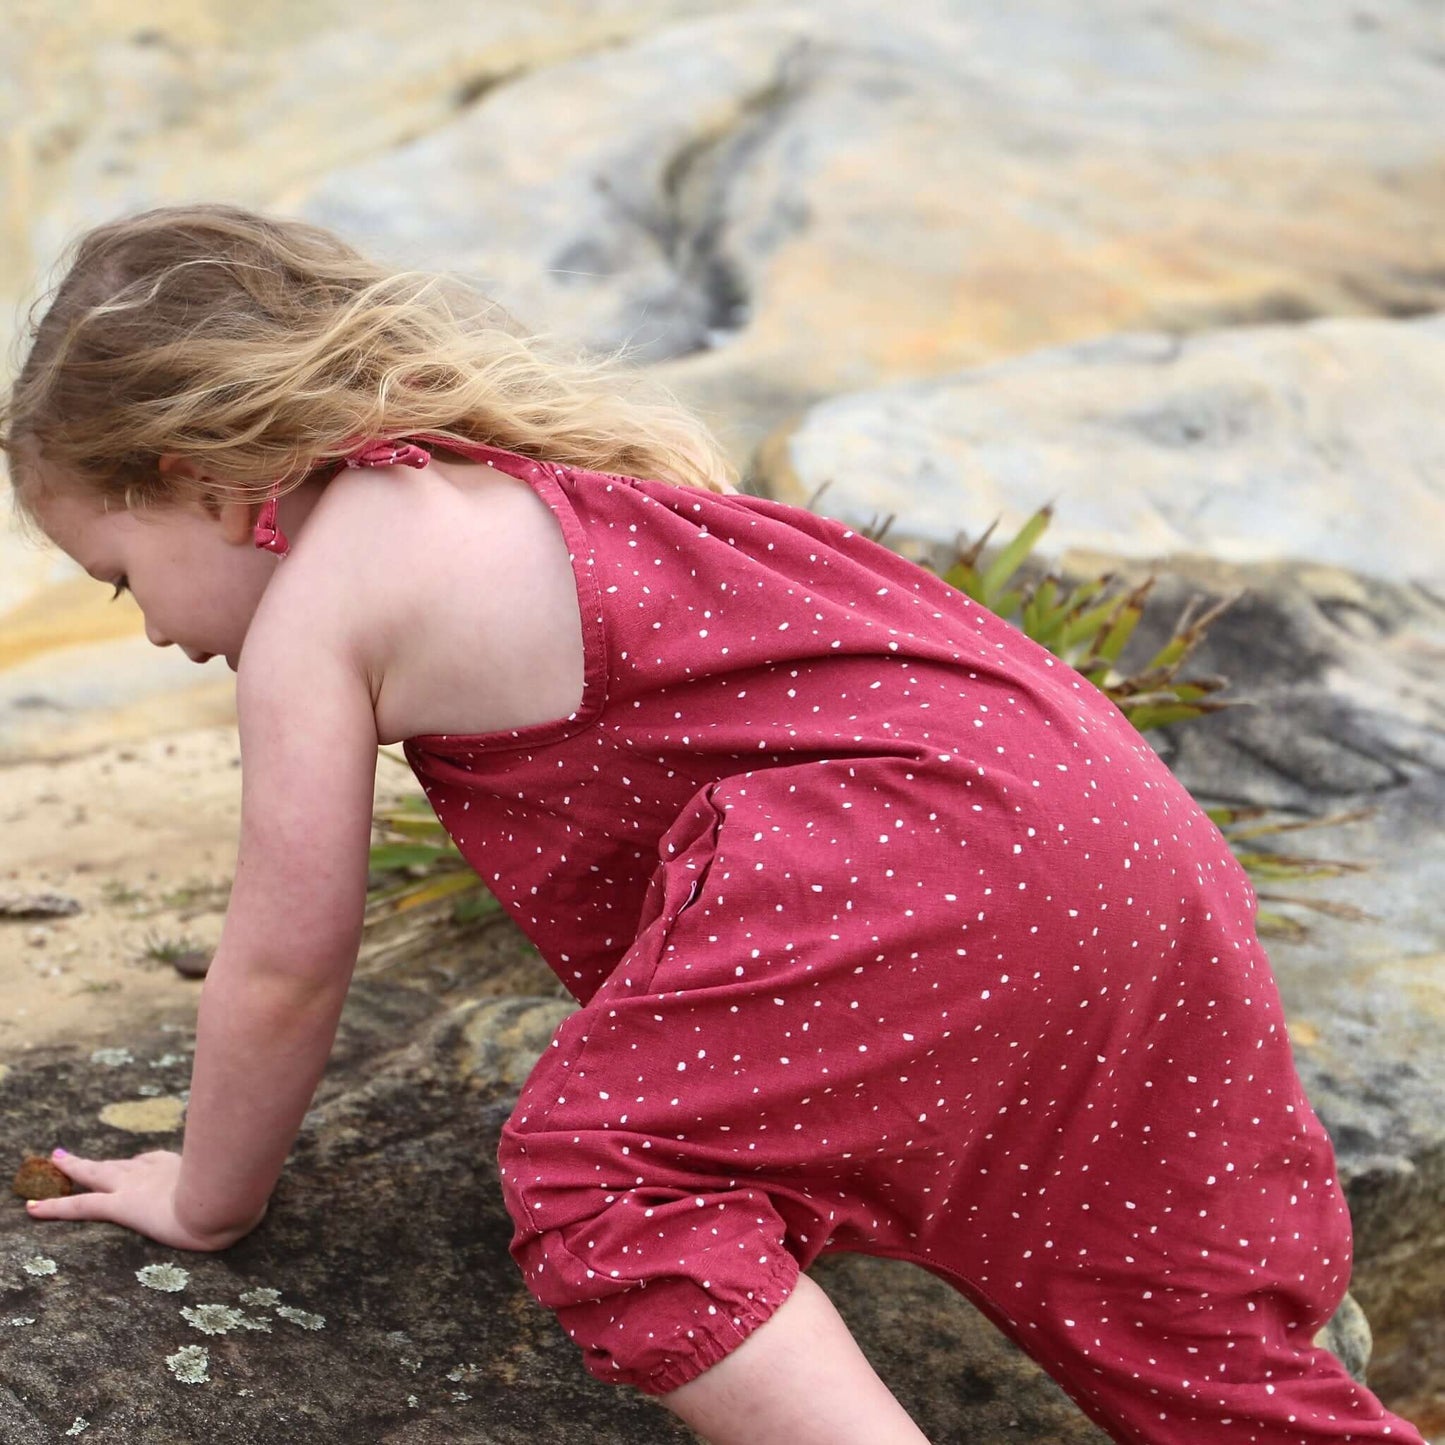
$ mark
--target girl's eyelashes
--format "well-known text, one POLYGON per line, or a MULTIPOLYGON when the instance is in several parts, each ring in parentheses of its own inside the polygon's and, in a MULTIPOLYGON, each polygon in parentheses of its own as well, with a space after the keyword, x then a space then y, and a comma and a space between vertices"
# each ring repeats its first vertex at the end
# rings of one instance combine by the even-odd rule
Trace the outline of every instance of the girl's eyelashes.
POLYGON ((114 582, 114 591, 111 601, 117 600, 123 594, 129 591, 128 579, 123 576, 114 582))

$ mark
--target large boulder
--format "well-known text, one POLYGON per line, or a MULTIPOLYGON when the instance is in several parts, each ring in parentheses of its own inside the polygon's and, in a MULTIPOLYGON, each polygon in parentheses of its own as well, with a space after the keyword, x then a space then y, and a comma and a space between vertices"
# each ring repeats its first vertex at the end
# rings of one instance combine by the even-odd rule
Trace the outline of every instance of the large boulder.
POLYGON ((339 168, 298 197, 301 211, 410 263, 440 262, 482 276, 522 318, 605 349, 627 343, 718 418, 741 459, 775 422, 827 394, 917 377, 1094 335, 1152 327, 1180 331, 1243 321, 1361 313, 1406 314, 1445 307, 1438 231, 1445 83, 1435 22, 1409 0, 1382 0, 1367 17, 1349 0, 1312 6, 1307 45, 1290 10, 1226 0, 1209 14, 1138 0, 1012 6, 934 1, 893 8, 884 27, 871 0, 801 0, 784 6, 741 6, 650 31, 497 86, 472 109, 394 149, 339 168))
MULTIPOLYGON (((893 7, 882 26, 873 0, 590 0, 548 5, 411 0, 357 10, 313 0, 263 11, 206 0, 135 7, 88 0, 63 7, 22 7, 7 38, 13 84, 0 88, 12 205, 0 212, 0 340, 17 318, 11 308, 80 226, 154 204, 202 196, 291 211, 334 225, 397 263, 465 269, 531 324, 602 349, 629 343, 713 420, 740 466, 777 423, 826 397, 1124 330, 1191 331, 1253 319, 1420 312, 1445 307, 1445 250, 1439 217, 1445 79, 1435 18, 1413 0, 1321 0, 1310 7, 1307 44, 1290 9, 1225 0, 1210 9, 1145 0, 1048 1, 1026 7, 938 0, 893 7)), ((217 703, 178 656, 141 667, 139 625, 127 606, 71 605, 61 590, 75 580, 0 532, 0 632, 25 631, 23 660, 0 653, 0 673, 18 669, 0 700, 0 749, 14 757, 210 721, 217 703), (66 680, 92 644, 126 651, 87 691, 66 680)))
MULTIPOLYGON (((1352 862, 1364 870, 1326 883, 1258 882, 1265 907, 1293 913, 1306 927, 1302 936, 1269 939, 1300 1073, 1334 1142, 1356 1229, 1355 1290, 1376 1334, 1370 1382, 1402 1412, 1437 1430, 1445 1428, 1445 1114, 1445 1057, 1438 1043, 1445 1024, 1445 945, 1439 916, 1445 873, 1440 831, 1445 802, 1445 601, 1430 589, 1312 564, 1264 564, 1240 569, 1196 561, 1173 564, 1155 615, 1161 619, 1190 592, 1243 596, 1214 626, 1199 659, 1201 668, 1233 677, 1246 706, 1169 730, 1158 746, 1193 793, 1208 802, 1265 804, 1294 821, 1364 810, 1357 822, 1256 840, 1264 847, 1352 862), (1274 903, 1272 893, 1362 909, 1362 919, 1274 903)), ((1156 624, 1139 649, 1160 639, 1156 624)))
MULTIPOLYGON (((319 1444, 528 1445, 535 1439, 585 1445, 641 1445, 693 1437, 644 1397, 591 1381, 559 1326, 527 1296, 506 1251, 509 1234, 494 1159, 499 1131, 532 1064, 572 1005, 508 928, 440 941, 441 968, 412 951, 354 986, 331 1066, 266 1220, 248 1239, 221 1255, 181 1255, 107 1225, 37 1225, 17 1205, 0 1209, 0 1328, 4 1341, 0 1428, 8 1445, 40 1445, 69 1434, 126 1445, 213 1440, 289 1445, 302 1436, 319 1444)), ((937 1445, 1008 1439, 1026 1445, 1103 1445, 1104 1440, 1040 1370, 946 1285, 911 1265, 853 1257, 824 1259, 815 1271, 882 1374, 937 1445)), ((0 1076, 0 1159, 62 1141, 76 1153, 104 1156, 178 1144, 191 1037, 174 1026, 132 1032, 106 1048, 40 1047, 0 1076)), ((1369 1330, 1352 1304, 1339 1315, 1324 1340, 1358 1374, 1369 1352, 1369 1330)))
POLYGON ((761 475, 775 493, 863 526, 896 511, 890 541, 942 565, 960 531, 975 537, 997 516, 1005 536, 1045 499, 1058 508, 1038 551, 1067 573, 1161 574, 1150 613, 1125 661, 1146 659, 1189 596, 1242 596, 1213 628, 1196 666, 1232 678, 1244 706, 1156 734, 1156 745, 1197 797, 1211 803, 1264 805, 1295 821, 1368 810, 1351 824, 1262 838, 1260 846, 1343 860, 1365 870, 1324 884, 1260 883, 1261 890, 1364 911, 1364 919, 1266 899, 1306 929, 1270 942, 1303 1078, 1335 1141, 1357 1226, 1356 1289, 1377 1335, 1372 1381, 1405 1412, 1445 1424, 1445 1148, 1445 1058, 1437 1044, 1445 1013, 1445 959, 1439 913, 1445 870, 1438 832, 1445 809, 1445 460, 1437 420, 1445 401, 1445 319, 1332 321, 1176 338, 1148 334, 1115 338, 824 402, 769 442, 761 475))
POLYGON ((1058 511, 1042 546, 1051 554, 1074 547, 1133 558, 1194 551, 1234 563, 1291 557, 1334 564, 1385 578, 1445 585, 1445 439, 1437 422, 1445 403, 1445 315, 1409 321, 1355 319, 1224 330, 1184 338, 1158 333, 1113 336, 931 378, 829 398, 768 440, 760 459, 759 482, 782 500, 804 505, 826 483, 819 510, 861 525, 896 513, 900 536, 943 543, 1001 518, 1005 536, 1037 507, 1056 500, 1058 511))

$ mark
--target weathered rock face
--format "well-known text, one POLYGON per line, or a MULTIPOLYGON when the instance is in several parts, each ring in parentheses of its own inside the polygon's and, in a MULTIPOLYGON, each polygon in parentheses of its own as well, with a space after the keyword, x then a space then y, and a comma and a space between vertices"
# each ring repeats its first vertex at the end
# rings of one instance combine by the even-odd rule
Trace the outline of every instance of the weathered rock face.
MULTIPOLYGON (((1132 646, 1142 661, 1162 642, 1164 626, 1192 595, 1243 595, 1216 624, 1196 662, 1200 672, 1221 672, 1249 705, 1154 735, 1156 745, 1195 795, 1208 802, 1267 805, 1297 819, 1368 809, 1370 815, 1327 831, 1284 834, 1272 846, 1366 865, 1366 871, 1327 884, 1260 884, 1266 905, 1309 921, 1304 938, 1270 942, 1299 1066, 1317 1110, 1334 1137, 1358 1230, 1355 1287, 1377 1337, 1371 1382, 1402 1411, 1435 1427, 1445 1423, 1445 1010, 1439 900, 1445 890, 1445 602, 1433 586, 1305 562, 1235 566, 1197 556, 1172 557, 1147 567, 1115 555, 1074 551, 1063 559, 1067 570, 1161 573, 1149 619, 1132 646), (1364 909, 1364 922, 1275 903, 1270 893, 1364 909)), ((1091 377, 1089 351, 1041 358, 1016 392, 1011 368, 825 405, 777 448, 803 490, 831 476, 819 508, 861 520, 865 502, 882 501, 868 439, 899 438, 892 456, 915 475, 944 478, 964 439, 985 455, 994 446, 1030 452, 1058 500, 1058 519, 1043 548, 1095 539, 1116 525, 1122 549, 1156 536, 1167 523, 1194 527, 1187 540, 1214 551, 1290 549, 1288 532, 1247 539, 1215 496, 1241 486, 1242 452, 1205 432, 1182 444, 1173 491, 1161 462, 1145 447, 1145 465, 1124 465, 1114 421, 1140 405, 1127 376, 1139 364, 1137 344, 1092 350, 1102 375, 1091 377), (1034 385, 1076 423, 1042 424, 1009 415, 1034 385), (940 446, 928 449, 928 427, 910 424, 936 403, 940 446), (1146 525, 1133 524, 1125 509, 1132 498, 1146 525)), ((1357 557, 1383 574, 1443 564, 1439 513, 1443 477, 1403 462, 1379 472, 1371 508, 1395 560, 1367 525, 1310 546, 1357 557)), ((1284 513, 1290 487, 1312 486, 1321 511, 1332 469, 1319 459, 1330 450, 1362 457, 1374 422, 1348 405, 1310 427, 1320 397, 1309 388, 1292 391, 1288 364, 1274 390, 1260 385, 1257 413, 1303 417, 1291 450, 1281 425, 1274 468, 1260 467, 1260 518, 1284 513)), ((1400 391, 1421 393, 1421 425, 1445 400, 1439 325, 1327 324, 1290 333, 1303 351, 1317 345, 1310 333, 1325 332, 1331 352, 1341 355, 1358 340, 1369 355, 1400 331, 1404 359, 1419 342, 1428 361, 1413 369, 1402 365, 1400 391), (1422 380, 1439 376, 1433 412, 1422 380)), ((894 536, 901 546, 945 560, 937 538, 962 528, 976 535, 1002 493, 976 498, 957 478, 943 526, 944 488, 940 480, 932 509, 904 510, 894 536)), ((1206 337, 1198 350, 1233 355, 1246 373, 1259 348, 1287 355, 1286 333, 1206 337)), ((1165 366, 1154 386, 1155 415, 1187 409, 1188 372, 1176 384, 1165 366)), ((1008 508, 1020 520, 1032 497, 1008 508)))
POLYGON ((396 151, 338 171, 307 193, 301 209, 393 252, 431 255, 488 277, 519 314, 606 347, 630 341, 652 359, 690 357, 668 374, 749 442, 786 413, 829 393, 939 371, 1080 337, 1154 324, 1180 330, 1250 318, 1436 309, 1445 303, 1441 259, 1415 228, 1441 201, 1445 84, 1435 31, 1415 7, 1389 5, 1366 20, 1344 3, 1313 11, 1309 46, 1287 13, 1231 0, 1208 19, 1136 0, 1018 7, 924 3, 896 9, 883 29, 867 0, 742 8, 654 31, 605 54, 590 54, 498 87, 464 115, 396 151), (1327 115, 1329 141, 1317 155, 1310 141, 1327 115))
POLYGON ((522 0, 496 0, 484 6, 414 0, 359 11, 329 0, 235 8, 218 0, 156 0, 141 11, 112 0, 84 0, 64 7, 21 4, 10 9, 6 84, 0 91, 0 115, 7 133, 8 203, 0 215, 0 296, 16 297, 75 230, 129 210, 198 195, 278 207, 293 186, 310 183, 331 168, 373 155, 444 123, 504 78, 618 44, 674 19, 705 15, 727 0, 582 0, 537 6, 522 0))
MULTIPOLYGON (((1358 1228, 1356 1285, 1380 1337, 1371 1382, 1404 1412, 1445 1430, 1445 1163, 1439 819, 1445 812, 1441 322, 1335 322, 1178 339, 1213 326, 1367 312, 1399 317, 1445 308, 1445 66, 1436 16, 1410 0, 1322 0, 1308 15, 1231 0, 1210 10, 1129 0, 1006 6, 926 0, 879 16, 869 0, 803 0, 783 7, 709 0, 594 0, 564 5, 407 0, 383 7, 164 0, 136 16, 111 0, 20 9, 0 111, 8 143, 0 239, 0 300, 19 295, 74 228, 130 208, 199 195, 295 211, 332 224, 399 261, 471 270, 525 319, 604 348, 629 341, 715 418, 739 462, 781 420, 814 408, 763 455, 762 478, 795 501, 831 478, 825 509, 899 513, 898 531, 945 537, 1059 498, 1051 540, 1131 558, 1190 548, 1240 563, 1308 557, 1285 568, 1169 563, 1206 590, 1257 589, 1218 625, 1203 664, 1230 673, 1260 706, 1172 732, 1161 745, 1195 791, 1312 814, 1370 803, 1373 821, 1298 841, 1303 849, 1371 861, 1371 872, 1318 890, 1372 911, 1368 924, 1316 916, 1308 940, 1273 946, 1301 1070, 1339 1149, 1358 1228)), ((133 1271, 166 1253, 105 1227, 39 1231, 15 1208, 0 1225, 0 1425, 7 1441, 53 1440, 85 1417, 92 1440, 634 1441, 684 1437, 651 1405, 589 1383, 560 1332, 520 1291, 491 1161, 497 1127, 560 1005, 544 976, 510 973, 505 1002, 437 981, 419 959, 409 980, 360 987, 339 1058, 266 1228, 224 1258, 190 1262, 192 1284, 176 1297, 143 1289, 133 1271), (258 1327, 206 1337, 178 1313, 264 1287, 327 1324, 316 1330, 265 1305, 238 1306, 258 1327), (164 1365, 188 1343, 209 1349, 209 1384, 183 1385, 164 1365), (58 1261, 53 1276, 23 1270, 37 1252, 58 1261)), ((143 644, 137 619, 17 539, 0 536, 0 763, 224 716, 229 686, 143 644)), ((935 1439, 1099 1440, 1058 1393, 942 1285, 905 1267, 849 1259, 819 1271, 890 1380, 935 1439)), ((172 1034, 128 1038, 135 1066, 36 1051, 0 1065, 0 1144, 113 1152, 152 1139, 113 1126, 158 1124, 185 1081, 172 1034)))
MULTIPOLYGON (((561 1329, 526 1294, 506 1250, 511 1228, 501 1204, 494 1160, 498 1132, 523 1077, 569 1004, 550 996, 512 997, 444 1007, 422 989, 371 981, 354 990, 337 1056, 266 1223, 224 1256, 182 1256, 106 1226, 35 1226, 15 1202, 0 1209, 0 1431, 9 1445, 49 1443, 82 1418, 96 1443, 251 1440, 258 1445, 456 1442, 526 1445, 535 1440, 619 1445, 693 1438, 653 1402, 591 1381, 561 1329), (176 1293, 143 1287, 135 1272, 162 1262, 182 1265, 190 1280, 176 1293), (203 1383, 185 1383, 172 1370, 200 1369, 194 1347, 206 1351, 203 1383), (237 1310, 241 1323, 205 1305, 237 1310), (252 1291, 279 1290, 271 1303, 252 1291)), ((983 1438, 1093 1445, 1104 1440, 1037 1369, 942 1284, 910 1266, 837 1259, 818 1271, 882 1370, 939 1445, 983 1438)), ((7 1156, 60 1139, 80 1153, 174 1146, 176 1135, 127 1136, 98 1122, 103 1105, 176 1072, 153 1065, 179 1049, 175 1033, 126 1040, 133 1062, 107 1066, 54 1050, 29 1057, 0 1084, 0 1144, 7 1156)))
MULTIPOLYGON (((1445 964, 1439 915, 1445 872, 1439 829, 1445 806, 1445 465, 1437 419, 1445 402, 1445 327, 1437 318, 1412 322, 1334 321, 1179 338, 1123 336, 820 404, 767 448, 764 476, 785 500, 804 501, 827 480, 818 508, 861 524, 897 511, 897 540, 922 554, 1001 515, 1004 535, 1045 499, 1058 505, 1041 550, 1088 549, 1097 569, 1179 548, 1235 560, 1308 557, 1315 560, 1240 566, 1179 556, 1155 565, 1168 579, 1155 599, 1156 620, 1193 588, 1216 596, 1249 589, 1215 628, 1198 666, 1230 676, 1252 705, 1171 731, 1160 748, 1193 792, 1210 801, 1264 804, 1303 818, 1369 807, 1370 819, 1326 832, 1282 836, 1277 845, 1370 865, 1365 873, 1316 888, 1277 887, 1366 909, 1367 923, 1312 914, 1306 940, 1271 943, 1302 1074, 1338 1148, 1357 1223, 1357 1290, 1377 1333, 1373 1382, 1408 1414, 1445 1422, 1445 1321, 1437 1303, 1445 1294, 1445 1071, 1438 1039, 1445 1020, 1445 964)), ((1160 640, 1156 624, 1139 637, 1139 654, 1160 640)))
POLYGON ((1445 857, 1439 825, 1445 814, 1445 601, 1425 587, 1386 583, 1330 568, 1300 565, 1231 569, 1203 563, 1175 569, 1160 601, 1182 598, 1194 582, 1214 593, 1250 589, 1214 627, 1199 666, 1235 678, 1251 705, 1171 730, 1160 750, 1194 794, 1207 800, 1263 803, 1300 818, 1367 808, 1371 816, 1346 826, 1280 836, 1276 848, 1365 864, 1367 871, 1325 884, 1259 884, 1261 891, 1356 905, 1369 914, 1363 923, 1301 910, 1310 930, 1304 939, 1269 942, 1301 1074, 1312 1101, 1334 1140, 1356 1227, 1355 1290, 1376 1334, 1370 1382, 1402 1412, 1438 1431, 1445 1421, 1445 1164, 1445 1052, 1445 966, 1438 901, 1445 895, 1445 857))
MULTIPOLYGON (((11 38, 12 85, 0 88, 9 206, 0 211, 0 302, 27 293, 73 231, 127 209, 200 196, 300 212, 408 264, 465 268, 531 323, 603 348, 629 342, 712 417, 740 464, 779 422, 827 396, 1128 329, 1187 331, 1244 320, 1363 313, 1408 314, 1445 307, 1445 242, 1436 223, 1445 194, 1445 74, 1434 16, 1410 0, 1320 0, 1302 45, 1293 11, 1229 0, 1210 9, 1127 0, 1013 6, 933 0, 894 8, 881 28, 873 0, 801 0, 781 6, 722 0, 605 0, 544 5, 416 0, 358 11, 323 0, 237 9, 211 1, 148 5, 143 23, 112 0, 20 9, 11 38)), ((0 744, 86 731, 98 710, 120 734, 213 717, 177 661, 124 701, 103 685, 85 702, 52 698, 53 652, 108 636, 116 618, 97 607, 72 615, 15 696, 52 709, 42 730, 30 715, 0 716, 0 744)), ((30 558, 0 539, 0 633, 34 588, 58 611, 30 558)))
MULTIPOLYGON (((259 1445, 466 1442, 501 1445, 547 1441, 628 1445, 694 1438, 653 1402, 590 1380, 566 1336, 526 1294, 506 1251, 511 1227, 502 1207, 494 1159, 498 1133, 526 1073, 571 1004, 551 991, 441 1003, 433 990, 374 978, 355 987, 329 1074, 264 1226, 223 1256, 181 1255, 104 1225, 37 1226, 14 1203, 0 1207, 0 1428, 8 1445, 41 1445, 77 1428, 98 1445, 246 1439, 259 1445)), ((853 1257, 823 1260, 816 1272, 880 1371, 937 1445, 979 1440, 1101 1445, 1104 1440, 1049 1380, 946 1285, 912 1266, 853 1257)), ((0 1150, 7 1158, 61 1139, 75 1152, 100 1155, 177 1143, 175 1112, 122 1132, 104 1123, 118 1097, 158 1103, 186 1072, 189 1039, 160 1031, 94 1057, 61 1050, 36 1051, 0 1081, 0 1150)), ((1337 1318, 1328 1344, 1356 1369, 1368 1353, 1368 1331, 1352 1307, 1337 1318)), ((472 950, 474 982, 488 950, 472 950)), ((530 981, 546 988, 546 972, 534 964, 530 981)))
POLYGON ((1291 327, 1245 328, 1182 338, 1158 334, 1118 336, 927 380, 843 396, 822 403, 766 447, 760 474, 772 495, 801 504, 828 481, 819 510, 861 523, 895 512, 908 535, 948 542, 962 529, 974 535, 998 516, 1004 533, 1049 499, 1060 504, 1045 544, 1051 552, 1075 547, 1140 558, 1189 550, 1236 562, 1291 557, 1350 567, 1379 577, 1445 583, 1445 443, 1437 421, 1445 402, 1445 318, 1414 321, 1332 320, 1291 327))

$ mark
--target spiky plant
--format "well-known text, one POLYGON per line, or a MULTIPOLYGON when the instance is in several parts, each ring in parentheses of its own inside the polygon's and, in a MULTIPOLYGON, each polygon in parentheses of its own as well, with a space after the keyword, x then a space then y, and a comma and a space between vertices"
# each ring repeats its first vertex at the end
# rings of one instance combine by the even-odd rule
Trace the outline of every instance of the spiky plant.
POLYGON ((454 922, 472 922, 500 912, 500 905, 460 853, 423 797, 405 797, 377 812, 373 823, 381 838, 371 847, 369 860, 372 882, 368 892, 367 923, 373 923, 384 917, 451 900, 451 916, 454 922))
MULTIPOLYGON (((1046 571, 1030 580, 1019 578, 1054 515, 1051 505, 1036 510, 1015 536, 984 564, 983 553, 998 524, 992 524, 976 542, 960 544, 955 560, 938 575, 1071 665, 1108 696, 1140 732, 1200 717, 1239 704, 1219 695, 1229 683, 1217 675, 1181 677, 1182 669, 1213 623, 1238 597, 1238 593, 1207 606, 1193 599, 1176 620, 1168 640, 1141 666, 1123 671, 1120 659, 1142 617, 1156 578, 1130 585, 1109 574, 1073 583, 1046 571)), ((1254 884, 1260 905, 1255 922, 1262 935, 1298 939, 1308 934, 1305 924, 1269 905, 1282 904, 1354 921, 1370 916, 1355 906, 1294 893, 1272 891, 1273 884, 1301 884, 1363 871, 1363 865, 1253 847, 1258 838, 1357 821, 1369 815, 1370 809, 1304 820, 1256 806, 1205 808, 1254 884)), ((890 517, 867 533, 880 541, 891 524, 890 517)))
POLYGON ((1073 583, 1048 572, 1031 581, 1019 581, 1019 574, 1054 516, 1052 506, 1045 506, 1032 515, 1015 537, 983 565, 982 556, 997 523, 972 544, 960 549, 956 560, 941 573, 944 580, 1015 626, 1082 674, 1109 697, 1139 731, 1199 717, 1231 705, 1215 696, 1228 685, 1218 676, 1180 677, 1181 670, 1216 618, 1236 599, 1226 598, 1197 612, 1195 602, 1185 608, 1166 643, 1141 667, 1121 672, 1119 660, 1142 618, 1155 578, 1130 586, 1109 574, 1073 583))

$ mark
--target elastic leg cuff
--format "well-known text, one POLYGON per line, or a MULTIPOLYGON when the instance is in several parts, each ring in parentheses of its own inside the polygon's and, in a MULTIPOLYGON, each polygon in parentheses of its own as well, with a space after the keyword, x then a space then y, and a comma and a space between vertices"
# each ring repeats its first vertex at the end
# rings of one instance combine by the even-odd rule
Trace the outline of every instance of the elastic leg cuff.
POLYGON ((769 1319, 794 1290, 799 1272, 796 1261, 784 1252, 779 1264, 750 1299, 730 1317, 719 1308, 706 1327, 694 1327, 677 1336, 666 1348, 666 1361, 647 1374, 628 1379, 625 1373, 612 1369, 610 1359, 605 1370, 593 1371, 601 1378, 631 1383, 647 1395, 663 1396, 696 1378, 738 1348, 758 1328, 769 1319))

